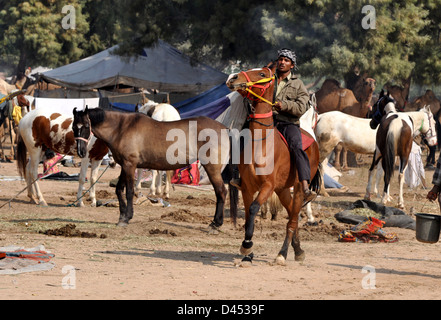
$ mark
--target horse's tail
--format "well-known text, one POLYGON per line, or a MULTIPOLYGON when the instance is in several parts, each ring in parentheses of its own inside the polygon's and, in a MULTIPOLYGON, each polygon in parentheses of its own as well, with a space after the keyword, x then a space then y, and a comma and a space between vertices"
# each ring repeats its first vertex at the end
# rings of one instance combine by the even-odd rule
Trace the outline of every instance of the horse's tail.
POLYGON ((237 220, 237 215, 239 199, 239 193, 237 188, 233 186, 229 183, 232 179, 236 179, 239 178, 239 174, 237 164, 233 164, 232 155, 232 138, 230 135, 230 150, 228 164, 223 168, 222 175, 223 181, 228 184, 228 190, 230 198, 230 217, 232 222, 234 226, 236 226, 237 220))
POLYGON ((320 193, 322 182, 322 172, 323 170, 321 162, 318 167, 317 171, 310 184, 310 188, 318 194, 320 193))
POLYGON ((17 151, 17 156, 16 154, 17 160, 17 165, 19 173, 22 178, 26 176, 27 155, 27 148, 22 137, 20 133, 18 134, 17 151))
POLYGON ((237 223, 237 215, 239 199, 239 193, 237 188, 229 184, 230 205, 230 217, 232 222, 235 227, 237 223))
POLYGON ((397 119, 391 121, 388 132, 387 131, 385 154, 383 154, 383 159, 382 164, 385 176, 385 181, 390 181, 394 174, 395 156, 395 141, 399 131, 398 131, 401 120, 397 119))

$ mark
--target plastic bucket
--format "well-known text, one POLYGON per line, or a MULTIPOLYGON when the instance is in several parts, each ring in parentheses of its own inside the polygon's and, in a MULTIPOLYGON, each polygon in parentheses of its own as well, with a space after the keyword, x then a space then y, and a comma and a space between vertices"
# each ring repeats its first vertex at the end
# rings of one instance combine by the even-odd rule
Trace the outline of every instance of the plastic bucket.
POLYGON ((422 213, 418 213, 416 216, 416 239, 421 242, 426 243, 434 243, 438 242, 440 234, 441 226, 441 216, 439 215, 428 214, 422 213))

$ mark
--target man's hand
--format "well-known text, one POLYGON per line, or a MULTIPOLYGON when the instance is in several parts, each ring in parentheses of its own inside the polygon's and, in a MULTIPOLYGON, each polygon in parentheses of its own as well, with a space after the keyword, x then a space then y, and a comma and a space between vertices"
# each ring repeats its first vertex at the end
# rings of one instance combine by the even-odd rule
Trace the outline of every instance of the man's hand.
POLYGON ((276 101, 278 102, 275 102, 274 107, 275 110, 276 108, 276 111, 281 111, 282 107, 282 103, 280 101, 276 101))
POLYGON ((434 185, 432 189, 431 189, 427 195, 427 199, 431 201, 435 201, 437 199, 440 192, 440 186, 434 185))

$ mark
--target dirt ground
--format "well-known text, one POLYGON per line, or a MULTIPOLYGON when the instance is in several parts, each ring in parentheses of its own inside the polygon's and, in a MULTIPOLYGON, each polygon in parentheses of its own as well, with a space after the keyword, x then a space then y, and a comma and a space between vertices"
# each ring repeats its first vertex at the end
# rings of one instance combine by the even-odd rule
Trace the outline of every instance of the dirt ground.
MULTIPOLYGON (((363 300, 392 299, 439 299, 441 295, 441 244, 424 244, 416 240, 415 231, 397 228, 385 228, 385 232, 395 232, 400 240, 395 243, 342 243, 337 241, 338 232, 352 227, 336 221, 334 214, 345 209, 356 200, 363 198, 369 169, 365 166, 345 171, 339 181, 350 189, 346 192, 331 192, 331 197, 320 197, 311 205, 319 226, 305 226, 306 219, 302 219, 300 235, 306 258, 302 263, 295 262, 292 247, 285 267, 272 264, 283 243, 287 213, 280 213, 278 221, 265 220, 258 216, 253 240, 255 258, 251 267, 245 268, 238 266, 241 259, 239 248, 243 238, 244 213, 241 207, 237 229, 230 223, 228 209, 225 223, 218 235, 209 235, 206 230, 214 214, 215 198, 213 191, 178 186, 171 192, 170 207, 147 205, 150 201, 136 205, 134 218, 127 228, 116 227, 119 213, 115 200, 114 188, 109 186, 109 181, 117 177, 120 171, 119 167, 104 172, 105 166, 101 168, 102 177, 97 186, 98 199, 111 206, 90 207, 80 208, 70 206, 75 200, 78 182, 54 181, 43 180, 40 184, 49 207, 40 207, 30 203, 25 191, 0 210, 0 246, 16 245, 28 248, 42 245, 56 256, 52 260, 56 266, 49 271, 0 276, 0 299, 74 300, 79 299, 239 300, 350 299, 363 300), (67 237, 43 234, 48 230, 61 228, 71 224, 75 231, 90 233, 93 237, 67 237), (66 289, 63 284, 67 266, 72 266, 75 289, 66 289)), ((4 177, 14 177, 18 174, 15 163, 0 163, 0 205, 13 198, 26 186, 20 180, 5 181, 4 177)), ((406 187, 405 193, 406 213, 416 213, 422 209, 428 213, 439 213, 438 203, 425 203, 426 189, 410 190, 406 187)), ((59 166, 61 170, 71 174, 79 172, 79 168, 59 166)), ((392 196, 397 197, 397 174, 390 189, 392 196)), ((433 171, 426 171, 426 178, 430 184, 433 171)))

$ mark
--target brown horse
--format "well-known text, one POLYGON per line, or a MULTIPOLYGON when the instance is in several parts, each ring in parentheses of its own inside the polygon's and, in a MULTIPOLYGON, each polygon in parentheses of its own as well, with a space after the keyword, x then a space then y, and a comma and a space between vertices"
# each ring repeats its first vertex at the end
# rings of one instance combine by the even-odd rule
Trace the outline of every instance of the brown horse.
POLYGON ((164 122, 156 121, 144 114, 138 113, 126 113, 96 109, 90 109, 86 108, 83 112, 74 110, 74 117, 73 128, 75 136, 78 140, 77 147, 79 158, 85 156, 87 142, 93 135, 105 142, 111 151, 115 161, 121 166, 121 173, 116 188, 120 211, 119 226, 126 226, 133 217, 134 176, 136 168, 143 168, 157 170, 175 170, 186 166, 199 160, 207 173, 216 195, 216 212, 211 228, 219 228, 223 223, 223 210, 227 192, 221 174, 223 169, 228 162, 230 151, 230 145, 229 136, 226 127, 220 123, 207 117, 200 117, 178 121, 164 122), (123 197, 124 188, 126 188, 126 202, 123 197))
POLYGON ((390 93, 396 102, 396 105, 397 111, 404 111, 407 107, 411 83, 411 74, 408 78, 403 80, 401 84, 402 85, 392 85, 388 83, 384 87, 385 90, 390 93))
MULTIPOLYGON (((254 222, 256 215, 261 207, 271 196, 273 192, 277 194, 282 204, 288 213, 289 219, 286 231, 286 237, 282 247, 276 259, 276 263, 285 264, 290 242, 294 248, 296 261, 302 261, 305 257, 304 252, 300 246, 298 227, 299 213, 302 207, 304 196, 295 165, 291 161, 290 152, 283 139, 275 128, 272 112, 276 63, 273 63, 270 67, 255 69, 231 75, 227 81, 227 85, 231 90, 235 90, 250 99, 249 122, 250 140, 244 144, 244 150, 241 154, 239 168, 241 179, 241 188, 246 216, 245 237, 240 250, 244 256, 243 263, 250 263, 253 257, 252 248, 253 244, 252 240, 254 228, 254 222), (294 185, 294 197, 289 189, 294 185), (253 197, 256 192, 258 193, 256 198, 253 197)), ((320 187, 319 158, 319 151, 318 144, 314 141, 306 151, 309 158, 311 170, 311 181, 317 191, 320 187)), ((309 135, 303 130, 304 134, 309 135)))

